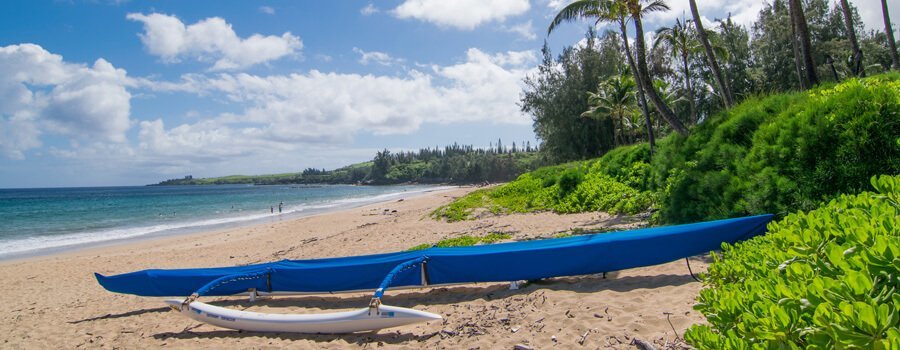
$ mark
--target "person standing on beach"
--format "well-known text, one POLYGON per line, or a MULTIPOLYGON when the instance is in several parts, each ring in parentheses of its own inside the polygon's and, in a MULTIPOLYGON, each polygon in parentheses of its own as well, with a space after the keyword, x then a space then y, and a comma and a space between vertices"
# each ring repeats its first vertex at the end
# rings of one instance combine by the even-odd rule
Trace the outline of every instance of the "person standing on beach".
POLYGON ((282 213, 283 203, 284 202, 280 202, 278 206, 279 213, 282 213))
POLYGON ((270 213, 274 213, 274 206, 270 206, 270 213))

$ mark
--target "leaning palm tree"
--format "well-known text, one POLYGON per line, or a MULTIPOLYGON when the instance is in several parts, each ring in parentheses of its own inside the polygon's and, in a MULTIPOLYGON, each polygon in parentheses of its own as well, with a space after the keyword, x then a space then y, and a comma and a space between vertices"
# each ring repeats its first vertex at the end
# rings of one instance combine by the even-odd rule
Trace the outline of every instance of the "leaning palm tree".
POLYGON ((690 55, 699 50, 694 36, 684 21, 677 19, 675 25, 670 27, 662 27, 657 30, 653 48, 655 50, 661 46, 673 57, 680 60, 682 64, 682 71, 684 82, 684 92, 690 108, 690 121, 696 121, 697 114, 695 97, 689 63, 690 55))
POLYGON ((813 60, 811 43, 810 38, 810 34, 802 5, 802 0, 789 0, 789 5, 792 23, 800 43, 800 58, 805 70, 806 80, 810 87, 814 86, 819 84, 815 64, 813 60))
POLYGON ((894 37, 887 4, 887 0, 882 0, 883 19, 885 28, 885 31, 888 41, 890 52, 892 59, 892 68, 896 70, 900 68, 900 57, 897 50, 894 37))
POLYGON ((647 64, 646 43, 645 43, 642 19, 642 15, 649 12, 670 10, 665 1, 661 0, 654 0, 645 4, 640 0, 619 0, 625 2, 634 24, 635 32, 635 38, 638 74, 641 86, 648 87, 645 91, 662 118, 677 132, 682 135, 688 135, 688 130, 675 114, 660 97, 652 87, 653 85, 647 64))
POLYGON ((636 84, 627 74, 621 74, 617 76, 614 76, 599 84, 597 93, 588 92, 588 97, 589 109, 580 115, 584 117, 599 119, 608 118, 613 122, 614 130, 614 143, 617 145, 623 145, 633 141, 627 136, 630 132, 626 128, 626 121, 635 111, 635 94, 636 84))
POLYGON ((655 140, 646 98, 638 76, 637 70, 629 43, 626 26, 629 15, 627 9, 621 1, 607 0, 575 0, 560 11, 550 24, 548 28, 548 36, 560 24, 565 21, 570 21, 583 18, 596 18, 595 24, 601 22, 615 22, 619 25, 625 55, 635 82, 636 82, 638 100, 641 112, 645 120, 646 129, 651 157, 655 148, 655 140))
MULTIPOLYGON (((662 0, 657 0, 644 4, 639 0, 576 0, 561 10, 549 27, 548 33, 552 31, 557 25, 564 21, 569 21, 577 19, 593 19, 599 22, 610 22, 614 21, 624 24, 629 16, 634 22, 636 32, 635 36, 637 63, 634 64, 638 85, 644 93, 648 96, 660 115, 673 129, 682 134, 687 134, 687 130, 671 110, 655 93, 651 88, 652 84, 646 62, 646 46, 643 36, 643 29, 641 19, 642 15, 650 12, 668 10, 668 5, 662 0)), ((624 45, 628 44, 627 36, 623 30, 624 45)), ((625 52, 631 52, 627 48, 625 52)), ((624 29, 624 25, 620 26, 624 29)))
POLYGON ((859 43, 856 36, 851 9, 847 0, 840 0, 840 1, 844 24, 847 31, 847 35, 850 42, 852 51, 851 64, 851 69, 854 75, 865 77, 865 71, 863 65, 863 53, 859 46, 859 43))
POLYGON ((734 104, 734 99, 729 85, 725 79, 720 67, 712 46, 708 38, 707 33, 703 26, 695 0, 689 0, 689 4, 698 38, 703 47, 706 58, 717 84, 719 89, 719 93, 722 97, 726 108, 734 104))

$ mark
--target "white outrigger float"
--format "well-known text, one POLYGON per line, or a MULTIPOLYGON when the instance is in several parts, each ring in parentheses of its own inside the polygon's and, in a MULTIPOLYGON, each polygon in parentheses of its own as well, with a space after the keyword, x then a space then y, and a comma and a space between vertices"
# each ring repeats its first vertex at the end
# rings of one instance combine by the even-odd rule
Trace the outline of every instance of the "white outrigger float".
POLYGON ((382 305, 376 308, 365 308, 352 311, 315 314, 278 314, 241 311, 216 306, 197 301, 186 304, 182 300, 170 299, 165 302, 182 314, 197 321, 225 328, 247 331, 268 332, 286 332, 335 334, 371 331, 417 323, 443 319, 440 315, 422 311, 406 308, 382 305))
POLYGON ((380 300, 388 287, 419 287, 465 283, 534 280, 553 277, 593 274, 663 263, 719 249, 723 242, 733 243, 764 233, 773 215, 760 215, 748 217, 691 224, 561 238, 454 248, 431 248, 423 250, 350 257, 309 260, 290 260, 245 266, 170 270, 145 270, 113 276, 95 274, 99 283, 109 291, 144 296, 189 296, 185 299, 166 300, 167 304, 183 315, 201 322, 236 330, 265 332, 344 333, 362 332, 443 319, 440 315, 406 308, 382 305, 380 300), (235 310, 212 305, 198 301, 198 297, 249 294, 252 302, 257 295, 305 294, 355 292, 376 289, 368 307, 352 311, 306 315, 261 313, 235 310))

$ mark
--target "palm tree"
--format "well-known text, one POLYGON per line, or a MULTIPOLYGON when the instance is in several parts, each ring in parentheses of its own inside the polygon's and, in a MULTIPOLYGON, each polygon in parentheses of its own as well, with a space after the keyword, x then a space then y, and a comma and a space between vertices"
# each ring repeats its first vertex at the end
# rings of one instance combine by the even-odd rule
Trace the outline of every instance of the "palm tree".
POLYGON ((806 79, 810 87, 819 84, 815 64, 812 57, 812 49, 810 39, 810 34, 803 10, 801 0, 789 0, 791 17, 793 25, 796 30, 796 35, 800 42, 800 57, 805 69, 806 79))
POLYGON ((885 28, 885 32, 887 36, 890 52, 892 59, 892 68, 896 70, 900 68, 900 56, 898 56, 898 52, 896 46, 891 23, 887 4, 887 0, 883 0, 881 1, 883 13, 883 17, 885 28))
POLYGON ((682 135, 687 135, 688 131, 684 124, 678 119, 674 113, 660 97, 652 87, 653 85, 647 65, 646 50, 642 19, 642 15, 646 13, 657 11, 670 10, 665 1, 661 0, 653 0, 645 5, 639 0, 621 0, 626 2, 630 14, 634 24, 638 75, 642 86, 648 87, 645 91, 662 118, 677 132, 682 135))
POLYGON ((596 93, 592 92, 588 92, 588 101, 590 108, 581 114, 582 117, 588 117, 598 119, 609 118, 613 121, 614 131, 618 128, 614 141, 616 145, 622 145, 633 141, 627 136, 630 132, 626 130, 626 120, 635 113, 635 95, 636 83, 625 73, 610 78, 600 84, 596 93))
POLYGON ((662 27, 656 31, 657 35, 653 45, 654 50, 662 44, 669 51, 670 55, 681 60, 682 64, 682 73, 684 77, 684 91, 690 107, 690 120, 695 121, 697 116, 695 96, 691 81, 692 81, 689 63, 689 58, 690 54, 697 51, 697 44, 692 34, 686 25, 682 20, 676 19, 675 25, 671 27, 662 27))
POLYGON ((683 135, 688 133, 687 129, 678 119, 673 112, 659 97, 651 87, 652 83, 646 63, 646 47, 641 18, 642 14, 670 9, 664 0, 654 0, 644 5, 641 0, 577 0, 561 11, 551 24, 551 31, 553 25, 568 20, 579 18, 595 18, 599 21, 609 20, 607 16, 609 9, 625 11, 634 20, 637 63, 638 81, 644 92, 650 99, 662 118, 677 132, 683 135))
POLYGON ((865 73, 863 65, 863 53, 860 48, 857 39, 853 22, 851 9, 847 0, 840 0, 844 23, 847 33, 848 38, 851 44, 852 54, 852 58, 851 69, 855 75, 864 77, 865 73))
POLYGON ((695 0, 689 0, 689 4, 691 9, 693 20, 698 37, 703 47, 708 63, 719 88, 720 94, 722 96, 725 106, 729 107, 734 104, 733 95, 730 88, 723 75, 712 47, 708 38, 707 33, 702 24, 697 5, 695 0))
POLYGON ((627 9, 621 1, 607 0, 576 0, 561 10, 549 25, 548 30, 548 35, 560 24, 565 21, 570 21, 581 18, 596 18, 596 22, 615 22, 619 24, 625 54, 637 88, 637 95, 640 108, 645 120, 651 157, 655 147, 655 140, 647 102, 644 92, 644 88, 641 83, 629 43, 626 26, 629 15, 627 9))

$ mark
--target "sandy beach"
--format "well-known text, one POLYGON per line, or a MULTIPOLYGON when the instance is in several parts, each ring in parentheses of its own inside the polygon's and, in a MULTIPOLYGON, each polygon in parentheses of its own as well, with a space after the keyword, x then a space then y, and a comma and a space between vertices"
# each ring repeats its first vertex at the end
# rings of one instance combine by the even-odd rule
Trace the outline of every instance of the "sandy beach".
MULTIPOLYGON (((549 237, 563 231, 634 227, 642 224, 636 219, 596 213, 561 215, 547 213, 488 216, 472 221, 449 223, 432 220, 428 214, 435 208, 473 189, 458 188, 336 212, 214 232, 145 241, 0 263, 0 276, 5 288, 0 297, 0 349, 95 348, 315 348, 382 347, 416 349, 512 349, 517 343, 534 348, 634 348, 632 338, 655 343, 657 347, 672 346, 688 326, 704 319, 691 308, 701 284, 692 280, 684 261, 622 271, 613 279, 589 276, 550 279, 509 291, 509 284, 476 284, 451 287, 388 291, 384 303, 442 314, 444 321, 395 328, 373 333, 346 335, 320 335, 244 333, 201 324, 172 312, 158 299, 108 293, 97 284, 92 273, 116 274, 149 268, 172 268, 240 265, 284 259, 302 259, 390 252, 461 235, 481 236, 494 232, 510 233, 514 239, 549 237)), ((252 305, 244 298, 204 298, 226 306, 257 311, 307 313, 353 309, 367 306, 370 294, 281 297, 258 301, 252 305)), ((707 263, 702 258, 692 258, 693 271, 704 271, 707 263)))

